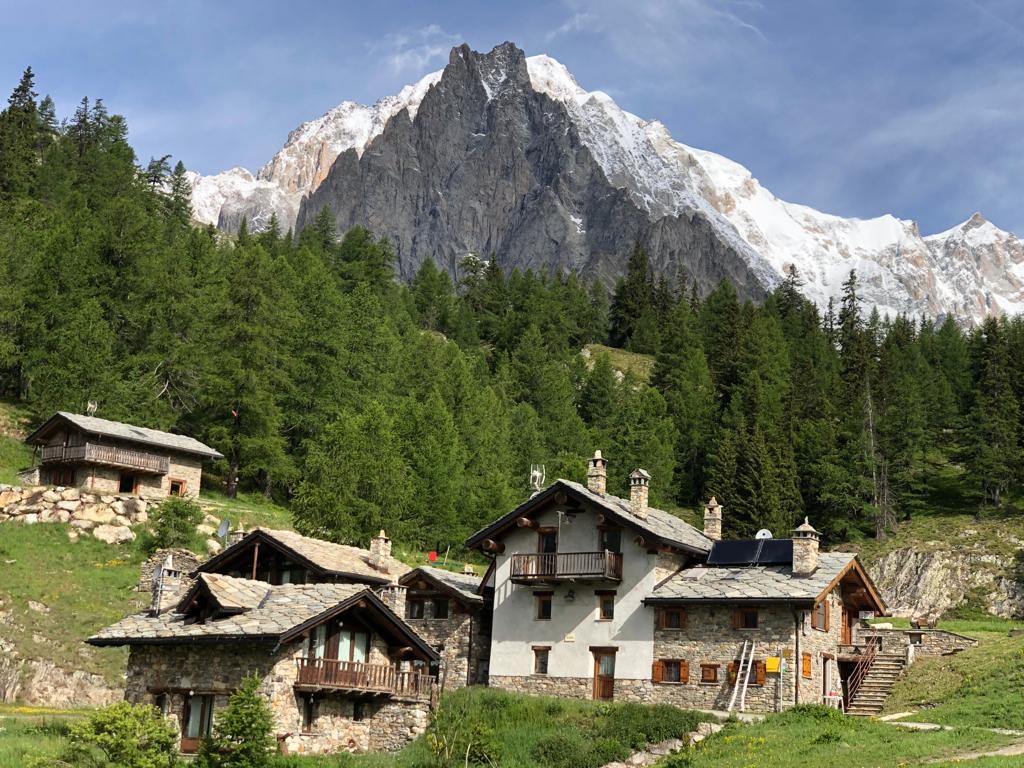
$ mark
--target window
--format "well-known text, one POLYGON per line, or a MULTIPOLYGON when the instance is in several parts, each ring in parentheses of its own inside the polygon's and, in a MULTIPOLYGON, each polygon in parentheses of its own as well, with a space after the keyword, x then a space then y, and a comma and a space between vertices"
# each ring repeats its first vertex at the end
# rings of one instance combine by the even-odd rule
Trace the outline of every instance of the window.
POLYGON ((535 606, 535 618, 538 620, 550 620, 552 616, 552 592, 534 592, 535 606))
POLYGON ((758 629, 758 613, 757 609, 740 608, 735 610, 734 615, 734 629, 750 630, 758 629))
MULTIPOLYGON (((766 664, 763 660, 759 661, 755 660, 753 668, 750 672, 748 678, 748 685, 755 686, 760 686, 764 685, 766 677, 766 664)), ((736 684, 740 666, 740 660, 735 660, 728 665, 728 680, 730 685, 736 684)))
POLYGON ((812 621, 812 628, 828 632, 830 623, 829 608, 828 598, 825 598, 813 608, 811 615, 812 621))
POLYGON ((169 496, 184 496, 186 485, 184 480, 174 479, 169 480, 169 496))
POLYGON ((358 701, 353 703, 353 721, 361 721, 365 719, 366 715, 366 707, 365 702, 360 702, 358 701))
POLYGON ((664 608, 659 610, 658 619, 658 625, 660 629, 683 629, 685 625, 685 609, 681 608, 664 608))
POLYGON ((923 644, 923 633, 919 632, 909 632, 909 645, 919 646, 923 644))
POLYGON ((621 553, 621 529, 615 528, 600 528, 600 549, 616 553, 621 553))
POLYGON ((423 599, 416 598, 407 601, 407 619, 423 619, 425 614, 424 613, 425 602, 423 599))
POLYGON ((802 653, 802 677, 808 679, 812 678, 812 658, 810 653, 802 653))
POLYGON ((321 624, 314 629, 309 638, 309 647, 307 653, 307 657, 313 660, 322 660, 325 656, 327 636, 327 624, 321 624))
POLYGON ((437 598, 433 600, 433 618, 438 619, 447 619, 449 616, 449 600, 446 598, 437 598))
POLYGON ((136 493, 137 485, 137 478, 133 475, 125 473, 121 473, 119 481, 119 486, 118 493, 133 495, 136 493))
POLYGON ((609 621, 614 618, 615 596, 615 591, 597 591, 598 607, 598 620, 605 621, 609 621))
POLYGON ((154 705, 160 712, 162 716, 166 717, 169 712, 169 702, 170 698, 167 693, 160 693, 154 697, 154 705))
POLYGON ((534 666, 533 670, 534 674, 543 675, 548 675, 550 646, 533 646, 534 660, 534 666))
POLYGON ((654 662, 652 678, 653 682, 660 683, 687 683, 689 678, 689 666, 687 661, 675 659, 666 659, 654 662))
POLYGON ((308 733, 312 732, 312 728, 316 718, 316 705, 312 694, 303 697, 302 720, 302 733, 308 733))
POLYGON ((701 664, 701 683, 717 683, 720 665, 716 664, 701 664))
MULTIPOLYGON (((211 728, 214 697, 210 695, 191 695, 186 698, 183 738, 195 742, 209 735, 211 728)), ((189 745, 183 744, 183 749, 189 745)))

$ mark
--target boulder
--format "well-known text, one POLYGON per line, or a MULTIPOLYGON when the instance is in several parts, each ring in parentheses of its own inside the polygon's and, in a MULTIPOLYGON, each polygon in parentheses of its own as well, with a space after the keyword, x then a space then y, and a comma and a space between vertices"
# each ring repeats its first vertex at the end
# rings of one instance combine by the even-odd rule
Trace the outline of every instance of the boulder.
POLYGON ((70 525, 74 528, 84 530, 89 530, 93 528, 98 524, 95 521, 77 518, 78 519, 70 519, 70 525))
POLYGON ((61 494, 55 490, 50 489, 43 492, 40 496, 41 500, 44 501, 54 503, 59 502, 62 498, 61 494))
POLYGON ((80 499, 81 495, 80 489, 76 488, 68 488, 63 490, 61 494, 61 499, 68 501, 75 501, 80 499))
POLYGON ((218 554, 223 548, 220 542, 214 538, 208 538, 205 543, 208 554, 212 556, 218 554))
POLYGON ((216 527, 204 523, 196 526, 196 531, 201 534, 205 536, 211 537, 216 534, 216 527))
POLYGON ((102 495, 99 499, 101 503, 109 505, 115 503, 115 497, 110 495, 102 495))
POLYGON ((140 511, 133 516, 133 520, 137 523, 146 523, 149 519, 149 514, 145 511, 140 511))
POLYGON ((30 513, 23 516, 19 518, 24 524, 29 525, 36 524, 39 520, 39 515, 36 513, 30 513))
POLYGON ((203 524, 214 526, 214 531, 220 525, 220 519, 210 514, 205 514, 203 518, 203 524))
POLYGON ((134 517, 136 515, 141 512, 145 512, 148 510, 147 503, 141 499, 132 497, 123 502, 124 510, 124 514, 134 517))
MULTIPOLYGON (((123 501, 118 499, 108 503, 113 511, 118 515, 125 515, 125 506, 123 501)), ((103 497, 104 500, 109 497, 103 497)))
POLYGON ((20 501, 22 497, 20 490, 12 489, 6 489, 0 492, 0 507, 4 507, 10 504, 13 504, 20 501))
POLYGON ((119 544, 134 540, 135 536, 134 532, 126 526, 100 525, 93 530, 93 536, 99 540, 109 544, 119 544))
POLYGON ((74 528, 69 528, 67 532, 68 538, 71 543, 76 543, 79 539, 80 535, 78 530, 74 528))
POLYGON ((73 513, 81 507, 81 502, 77 500, 62 500, 56 503, 58 508, 66 510, 73 513))
POLYGON ((113 523, 117 516, 111 507, 96 505, 85 506, 78 510, 74 517, 79 520, 88 521, 97 524, 108 524, 113 523))
POLYGON ((71 514, 65 510, 56 510, 54 513, 56 517, 57 522, 62 523, 68 523, 71 518, 71 514))
POLYGON ((81 503, 92 504, 97 503, 97 497, 93 494, 89 494, 83 493, 80 497, 81 503))

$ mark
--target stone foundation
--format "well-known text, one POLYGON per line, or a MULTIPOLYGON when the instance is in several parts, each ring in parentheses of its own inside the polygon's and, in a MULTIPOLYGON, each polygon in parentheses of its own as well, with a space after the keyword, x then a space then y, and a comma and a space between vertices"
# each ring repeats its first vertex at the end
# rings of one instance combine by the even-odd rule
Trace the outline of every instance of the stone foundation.
POLYGON ((547 675, 513 676, 504 676, 490 675, 488 686, 517 693, 528 695, 583 699, 593 699, 593 678, 558 677, 547 675))
POLYGON ((857 637, 859 643, 875 642, 880 644, 880 652, 890 654, 904 654, 911 645, 916 656, 935 656, 950 655, 977 645, 979 641, 970 637, 946 630, 938 629, 884 629, 871 628, 858 630, 857 637))
POLYGON ((146 523, 153 505, 137 496, 112 495, 87 493, 78 488, 37 486, 25 487, 0 485, 0 522, 19 522, 24 524, 49 523, 66 523, 72 527, 72 539, 85 532, 111 544, 134 540, 135 536, 131 526, 146 523))

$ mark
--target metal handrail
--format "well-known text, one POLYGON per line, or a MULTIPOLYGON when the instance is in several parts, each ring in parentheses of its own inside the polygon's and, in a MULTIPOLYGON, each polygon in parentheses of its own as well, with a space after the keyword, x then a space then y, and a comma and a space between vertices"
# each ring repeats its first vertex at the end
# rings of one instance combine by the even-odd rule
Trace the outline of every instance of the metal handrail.
POLYGON ((868 644, 865 652, 857 662, 848 682, 848 701, 852 703, 863 680, 877 656, 877 646, 873 644, 868 644))

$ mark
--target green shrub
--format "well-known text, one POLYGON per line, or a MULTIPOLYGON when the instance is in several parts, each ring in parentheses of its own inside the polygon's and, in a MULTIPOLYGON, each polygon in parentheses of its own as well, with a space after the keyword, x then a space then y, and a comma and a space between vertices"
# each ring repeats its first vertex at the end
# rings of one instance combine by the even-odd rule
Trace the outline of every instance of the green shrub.
POLYGON ((699 714, 669 705, 646 706, 633 703, 625 703, 610 709, 601 729, 602 735, 612 738, 635 749, 641 748, 648 744, 660 742, 672 738, 679 738, 696 729, 698 723, 703 719, 699 714))
POLYGON ((266 701, 259 691, 261 683, 259 676, 253 675, 245 678, 240 689, 231 696, 227 707, 216 715, 212 734, 201 742, 199 751, 194 764, 197 768, 270 768, 277 750, 272 714, 266 701))
POLYGON ((154 515, 152 535, 147 543, 147 548, 151 551, 162 548, 187 547, 193 544, 197 538, 196 527, 202 522, 203 512, 197 503, 191 499, 176 497, 171 497, 161 502, 154 515))
POLYGON ((627 745, 615 739, 604 737, 591 742, 584 761, 585 765, 598 767, 614 762, 620 762, 628 758, 632 751, 627 745))
POLYGON ((563 730, 551 733, 541 738, 533 747, 531 755, 538 764, 548 768, 582 768, 583 764, 581 758, 588 749, 588 745, 579 731, 575 730, 563 730))
POLYGON ((72 725, 68 732, 70 743, 60 762, 79 768, 107 768, 112 765, 121 768, 172 768, 178 764, 177 752, 178 734, 155 707, 147 705, 133 705, 127 702, 121 702, 92 712, 84 721, 72 725))
POLYGON ((510 708, 513 702, 510 697, 497 696, 489 697, 487 709, 473 708, 470 698, 451 696, 445 699, 441 707, 436 710, 425 737, 425 742, 432 757, 433 765, 439 768, 451 766, 497 766, 501 764, 502 749, 489 722, 494 722, 495 716, 510 708))

